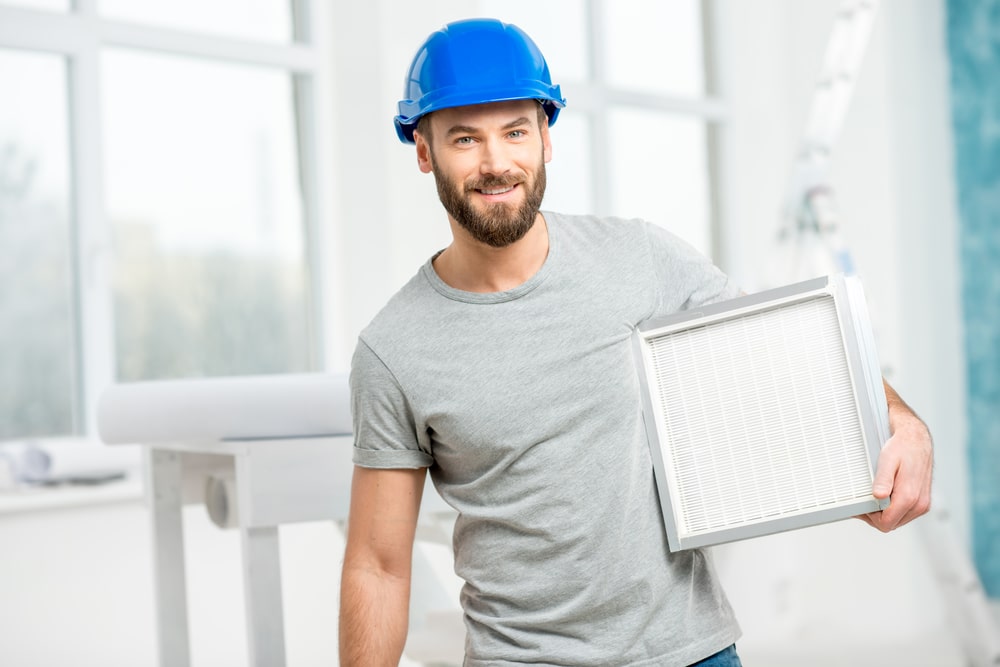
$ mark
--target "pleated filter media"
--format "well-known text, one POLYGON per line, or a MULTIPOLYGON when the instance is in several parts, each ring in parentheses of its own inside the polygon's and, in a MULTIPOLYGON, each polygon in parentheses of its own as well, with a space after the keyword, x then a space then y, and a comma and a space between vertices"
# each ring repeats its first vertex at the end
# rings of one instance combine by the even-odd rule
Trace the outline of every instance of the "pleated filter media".
POLYGON ((818 524, 885 508, 871 493, 877 455, 889 434, 884 393, 860 281, 833 275, 644 323, 635 332, 635 350, 643 388, 644 416, 671 550, 698 547, 818 524))

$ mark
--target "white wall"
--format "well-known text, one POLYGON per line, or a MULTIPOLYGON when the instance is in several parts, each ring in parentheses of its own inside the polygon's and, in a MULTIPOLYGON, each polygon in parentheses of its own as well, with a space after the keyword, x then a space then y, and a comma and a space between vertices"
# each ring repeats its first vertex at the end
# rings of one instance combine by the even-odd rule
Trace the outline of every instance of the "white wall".
MULTIPOLYGON (((882 357, 898 389, 929 422, 938 442, 937 478, 966 532, 963 380, 958 311, 954 213, 941 0, 918 3, 887 0, 882 8, 862 77, 834 161, 833 177, 846 230, 858 260, 873 307, 882 357)), ((718 563, 746 632, 740 646, 747 665, 817 664, 816 650, 831 664, 958 664, 932 577, 913 527, 885 537, 856 521, 719 548, 718 563)), ((430 177, 417 172, 412 151, 396 141, 390 122, 412 49, 429 31, 467 12, 464 2, 402 3, 383 1, 342 3, 335 26, 336 100, 333 137, 339 157, 331 241, 340 243, 346 289, 341 300, 344 347, 331 356, 333 367, 346 368, 356 333, 432 252, 448 243, 448 232, 430 177)), ((0 662, 21 665, 151 665, 153 660, 149 545, 142 505, 136 503, 0 516, 0 662)), ((834 0, 720 0, 721 82, 733 112, 724 133, 725 267, 749 287, 759 280, 759 267, 771 255, 779 208, 822 50, 837 4, 834 0)), ((333 664, 339 539, 330 526, 306 525, 283 531, 290 665, 333 664)), ((195 665, 239 665, 245 661, 236 533, 216 531, 196 508, 190 509, 189 554, 200 562, 190 570, 195 665)))

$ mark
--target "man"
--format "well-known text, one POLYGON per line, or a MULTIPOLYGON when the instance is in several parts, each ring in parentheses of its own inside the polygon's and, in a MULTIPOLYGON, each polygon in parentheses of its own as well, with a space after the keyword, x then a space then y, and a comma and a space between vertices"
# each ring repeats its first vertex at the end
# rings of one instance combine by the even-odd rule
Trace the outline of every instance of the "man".
MULTIPOLYGON (((727 276, 677 238, 645 222, 539 213, 552 146, 549 130, 564 103, 535 44, 515 26, 480 19, 453 23, 429 37, 414 60, 395 127, 402 141, 415 143, 419 170, 433 175, 454 236, 452 244, 431 259, 361 334, 352 365, 352 396, 355 427, 355 468, 341 599, 341 661, 344 666, 397 664, 406 636, 412 547, 426 467, 440 493, 459 513, 454 535, 455 571, 466 581, 461 598, 467 628, 466 665, 739 665, 734 646, 740 631, 705 553, 699 550, 668 553, 640 409, 640 394, 629 341, 634 326, 645 319, 739 294, 727 276)), ((926 428, 887 386, 893 436, 882 451, 874 494, 891 497, 891 508, 865 520, 886 531, 928 511, 932 444, 926 428)))

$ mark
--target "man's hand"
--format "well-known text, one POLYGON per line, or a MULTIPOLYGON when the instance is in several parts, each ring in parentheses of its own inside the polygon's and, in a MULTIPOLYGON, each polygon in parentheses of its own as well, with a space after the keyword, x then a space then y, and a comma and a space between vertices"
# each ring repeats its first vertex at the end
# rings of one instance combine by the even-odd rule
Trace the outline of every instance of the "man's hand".
POLYGON ((883 511, 871 513, 858 517, 881 531, 889 532, 926 513, 930 508, 933 459, 932 438, 926 426, 890 386, 884 382, 888 405, 889 418, 892 435, 885 444, 878 459, 877 470, 873 486, 873 495, 878 499, 890 497, 890 507, 883 511))

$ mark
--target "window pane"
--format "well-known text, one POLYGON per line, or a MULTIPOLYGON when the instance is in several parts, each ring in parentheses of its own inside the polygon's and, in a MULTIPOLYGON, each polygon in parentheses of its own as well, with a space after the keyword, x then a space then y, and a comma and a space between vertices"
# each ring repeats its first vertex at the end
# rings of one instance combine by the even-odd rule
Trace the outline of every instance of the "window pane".
POLYGON ((584 0, 548 0, 541 2, 534 0, 478 0, 482 16, 490 16, 518 26, 530 35, 545 56, 554 83, 562 85, 565 80, 586 80, 589 70, 586 57, 587 51, 585 46, 586 30, 584 0))
POLYGON ((610 84, 615 86, 652 92, 698 97, 704 94, 704 62, 700 0, 616 0, 602 3, 605 10, 607 69, 610 84))
POLYGON ((5 92, 0 109, 0 438, 64 435, 74 433, 75 363, 75 326, 72 281, 66 67, 61 57, 0 50, 0 90, 5 92))
POLYGON ((213 33, 235 38, 267 41, 288 42, 293 40, 291 8, 291 0, 98 0, 98 10, 105 17, 119 20, 177 29, 213 33))
POLYGON ((609 113, 610 127, 612 198, 613 209, 617 215, 645 218, 666 228, 686 240, 707 256, 711 250, 711 215, 707 143, 705 121, 694 117, 676 116, 652 111, 618 108, 609 113))
POLYGON ((543 204, 544 209, 560 212, 592 214, 594 205, 589 167, 593 164, 590 153, 589 126, 586 116, 564 112, 558 117, 556 125, 550 130, 553 147, 553 159, 547 166, 547 189, 543 204))
POLYGON ((109 49, 103 56, 107 196, 108 212, 115 236, 115 295, 118 375, 121 380, 171 377, 301 371, 310 369, 311 343, 302 205, 299 186, 292 81, 286 72, 109 49))

